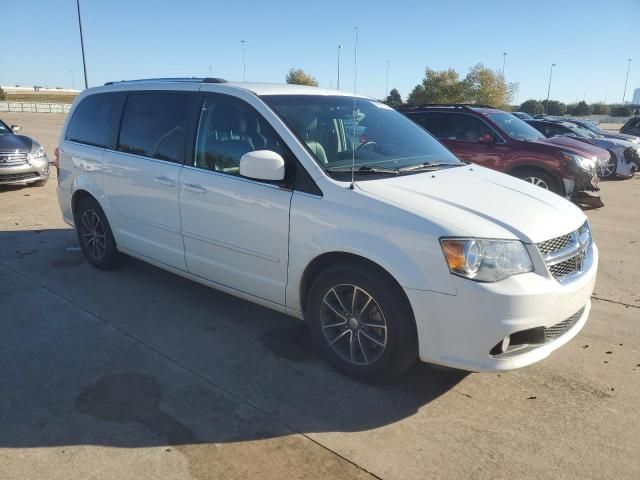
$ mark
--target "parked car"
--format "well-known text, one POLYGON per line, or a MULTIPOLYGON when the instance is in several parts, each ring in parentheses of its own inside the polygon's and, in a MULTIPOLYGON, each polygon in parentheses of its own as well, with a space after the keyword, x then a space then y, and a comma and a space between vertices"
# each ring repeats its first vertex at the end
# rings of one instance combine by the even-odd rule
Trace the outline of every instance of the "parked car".
POLYGON ((629 179, 640 166, 640 145, 623 140, 611 138, 607 138, 597 134, 572 122, 547 120, 534 120, 526 121, 539 131, 546 137, 566 136, 607 150, 610 154, 609 161, 599 167, 599 175, 603 178, 608 178, 616 176, 629 179))
POLYGON ((506 175, 462 162, 419 126, 377 100, 312 87, 225 82, 217 79, 166 80, 113 83, 83 91, 76 99, 63 128, 58 150, 58 198, 64 220, 74 227, 87 262, 100 269, 114 268, 123 252, 171 272, 306 321, 315 344, 339 370, 367 381, 395 377, 417 359, 478 372, 519 368, 541 360, 575 336, 587 322, 599 256, 584 212, 563 198, 506 175))
POLYGON ((620 133, 629 135, 640 136, 640 116, 635 116, 628 120, 620 129, 620 133))
POLYGON ((0 185, 25 185, 32 184, 38 186, 43 186, 49 178, 49 161, 43 147, 36 141, 26 136, 18 134, 20 126, 16 125, 8 126, 0 119, 0 185))
POLYGON ((636 144, 640 144, 640 137, 638 136, 612 132, 603 129, 597 124, 593 122, 589 121, 573 119, 560 119, 560 121, 566 121, 587 129, 591 132, 597 135, 607 138, 611 138, 628 141, 636 144))
POLYGON ((529 114, 525 112, 511 112, 512 114, 522 120, 533 119, 533 117, 529 114))
POLYGON ((572 196, 583 191, 598 191, 597 166, 599 162, 607 162, 608 152, 590 147, 569 138, 547 139, 539 132, 520 119, 506 112, 489 107, 476 107, 461 105, 429 105, 425 106, 404 106, 397 109, 423 127, 439 140, 461 159, 512 175, 563 196, 572 196))

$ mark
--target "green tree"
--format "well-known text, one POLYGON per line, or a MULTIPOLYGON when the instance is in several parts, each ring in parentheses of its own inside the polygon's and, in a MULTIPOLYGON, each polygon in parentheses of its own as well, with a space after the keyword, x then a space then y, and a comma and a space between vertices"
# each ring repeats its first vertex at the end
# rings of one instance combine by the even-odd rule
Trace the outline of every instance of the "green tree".
POLYGON ((286 83, 289 84, 305 85, 312 86, 318 86, 319 84, 316 78, 308 74, 301 69, 291 68, 286 77, 286 83))
POLYGON ((573 115, 579 116, 583 116, 590 115, 592 111, 591 107, 584 101, 580 101, 576 106, 573 115))
POLYGON ((407 102, 411 104, 417 104, 440 103, 448 104, 455 103, 465 103, 467 100, 464 89, 464 84, 460 81, 458 73, 454 69, 450 69, 442 71, 437 71, 427 68, 425 71, 425 76, 421 83, 414 88, 407 98, 407 102))
POLYGON ((567 107, 564 103, 554 100, 550 100, 547 106, 547 101, 543 100, 541 103, 545 112, 549 115, 555 116, 559 116, 564 115, 567 111, 567 107))
POLYGON ((611 116, 622 117, 632 116, 632 111, 630 107, 622 105, 611 106, 611 116))
POLYGON ((508 105, 512 97, 513 85, 508 85, 501 74, 490 69, 480 63, 472 67, 463 81, 463 89, 468 102, 476 104, 480 104, 487 105, 508 110, 508 105))
POLYGON ((609 114, 611 110, 609 106, 604 104, 605 103, 596 103, 592 105, 593 110, 593 114, 600 115, 607 115, 609 114))
POLYGON ((542 114, 544 110, 543 104, 537 100, 529 99, 520 105, 520 111, 527 113, 531 115, 535 115, 542 114))
POLYGON ((386 104, 391 105, 401 105, 402 103, 402 99, 400 94, 398 90, 394 88, 389 93, 385 101, 386 104))
POLYGON ((6 93, 0 86, 0 100, 5 100, 6 98, 6 93))

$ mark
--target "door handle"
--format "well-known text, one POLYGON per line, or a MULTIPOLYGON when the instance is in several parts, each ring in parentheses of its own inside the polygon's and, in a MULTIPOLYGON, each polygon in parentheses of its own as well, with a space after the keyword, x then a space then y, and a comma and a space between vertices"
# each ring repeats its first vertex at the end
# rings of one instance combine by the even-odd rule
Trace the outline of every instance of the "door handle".
POLYGON ((207 189, 204 187, 198 184, 190 183, 184 183, 184 189, 191 192, 196 193, 206 193, 207 189))
POLYGON ((165 176, 157 176, 159 177, 155 177, 155 182, 164 185, 173 187, 174 185, 175 187, 175 181, 165 176))

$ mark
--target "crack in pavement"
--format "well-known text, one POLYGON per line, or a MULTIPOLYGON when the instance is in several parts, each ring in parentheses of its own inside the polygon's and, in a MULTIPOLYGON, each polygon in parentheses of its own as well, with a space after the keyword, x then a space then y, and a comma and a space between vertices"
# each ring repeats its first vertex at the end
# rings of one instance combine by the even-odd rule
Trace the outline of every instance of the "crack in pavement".
POLYGON ((592 295, 591 298, 593 299, 616 304, 632 308, 640 309, 640 305, 639 305, 628 304, 623 302, 608 299, 596 296, 597 295, 592 295))

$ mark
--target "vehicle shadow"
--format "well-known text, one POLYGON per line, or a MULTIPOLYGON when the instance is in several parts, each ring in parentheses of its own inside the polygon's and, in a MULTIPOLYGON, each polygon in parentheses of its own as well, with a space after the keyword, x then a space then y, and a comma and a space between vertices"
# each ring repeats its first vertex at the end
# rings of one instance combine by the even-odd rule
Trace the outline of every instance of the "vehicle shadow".
POLYGON ((464 372, 438 369, 419 363, 391 383, 376 385, 362 384, 335 371, 315 352, 303 322, 200 285, 131 258, 117 271, 103 272, 88 266, 78 250, 73 229, 0 232, 0 314, 6 334, 0 337, 0 449, 65 445, 100 445, 134 447, 232 442, 279 437, 294 433, 359 432, 387 426, 411 417, 460 383, 467 376, 464 372))

